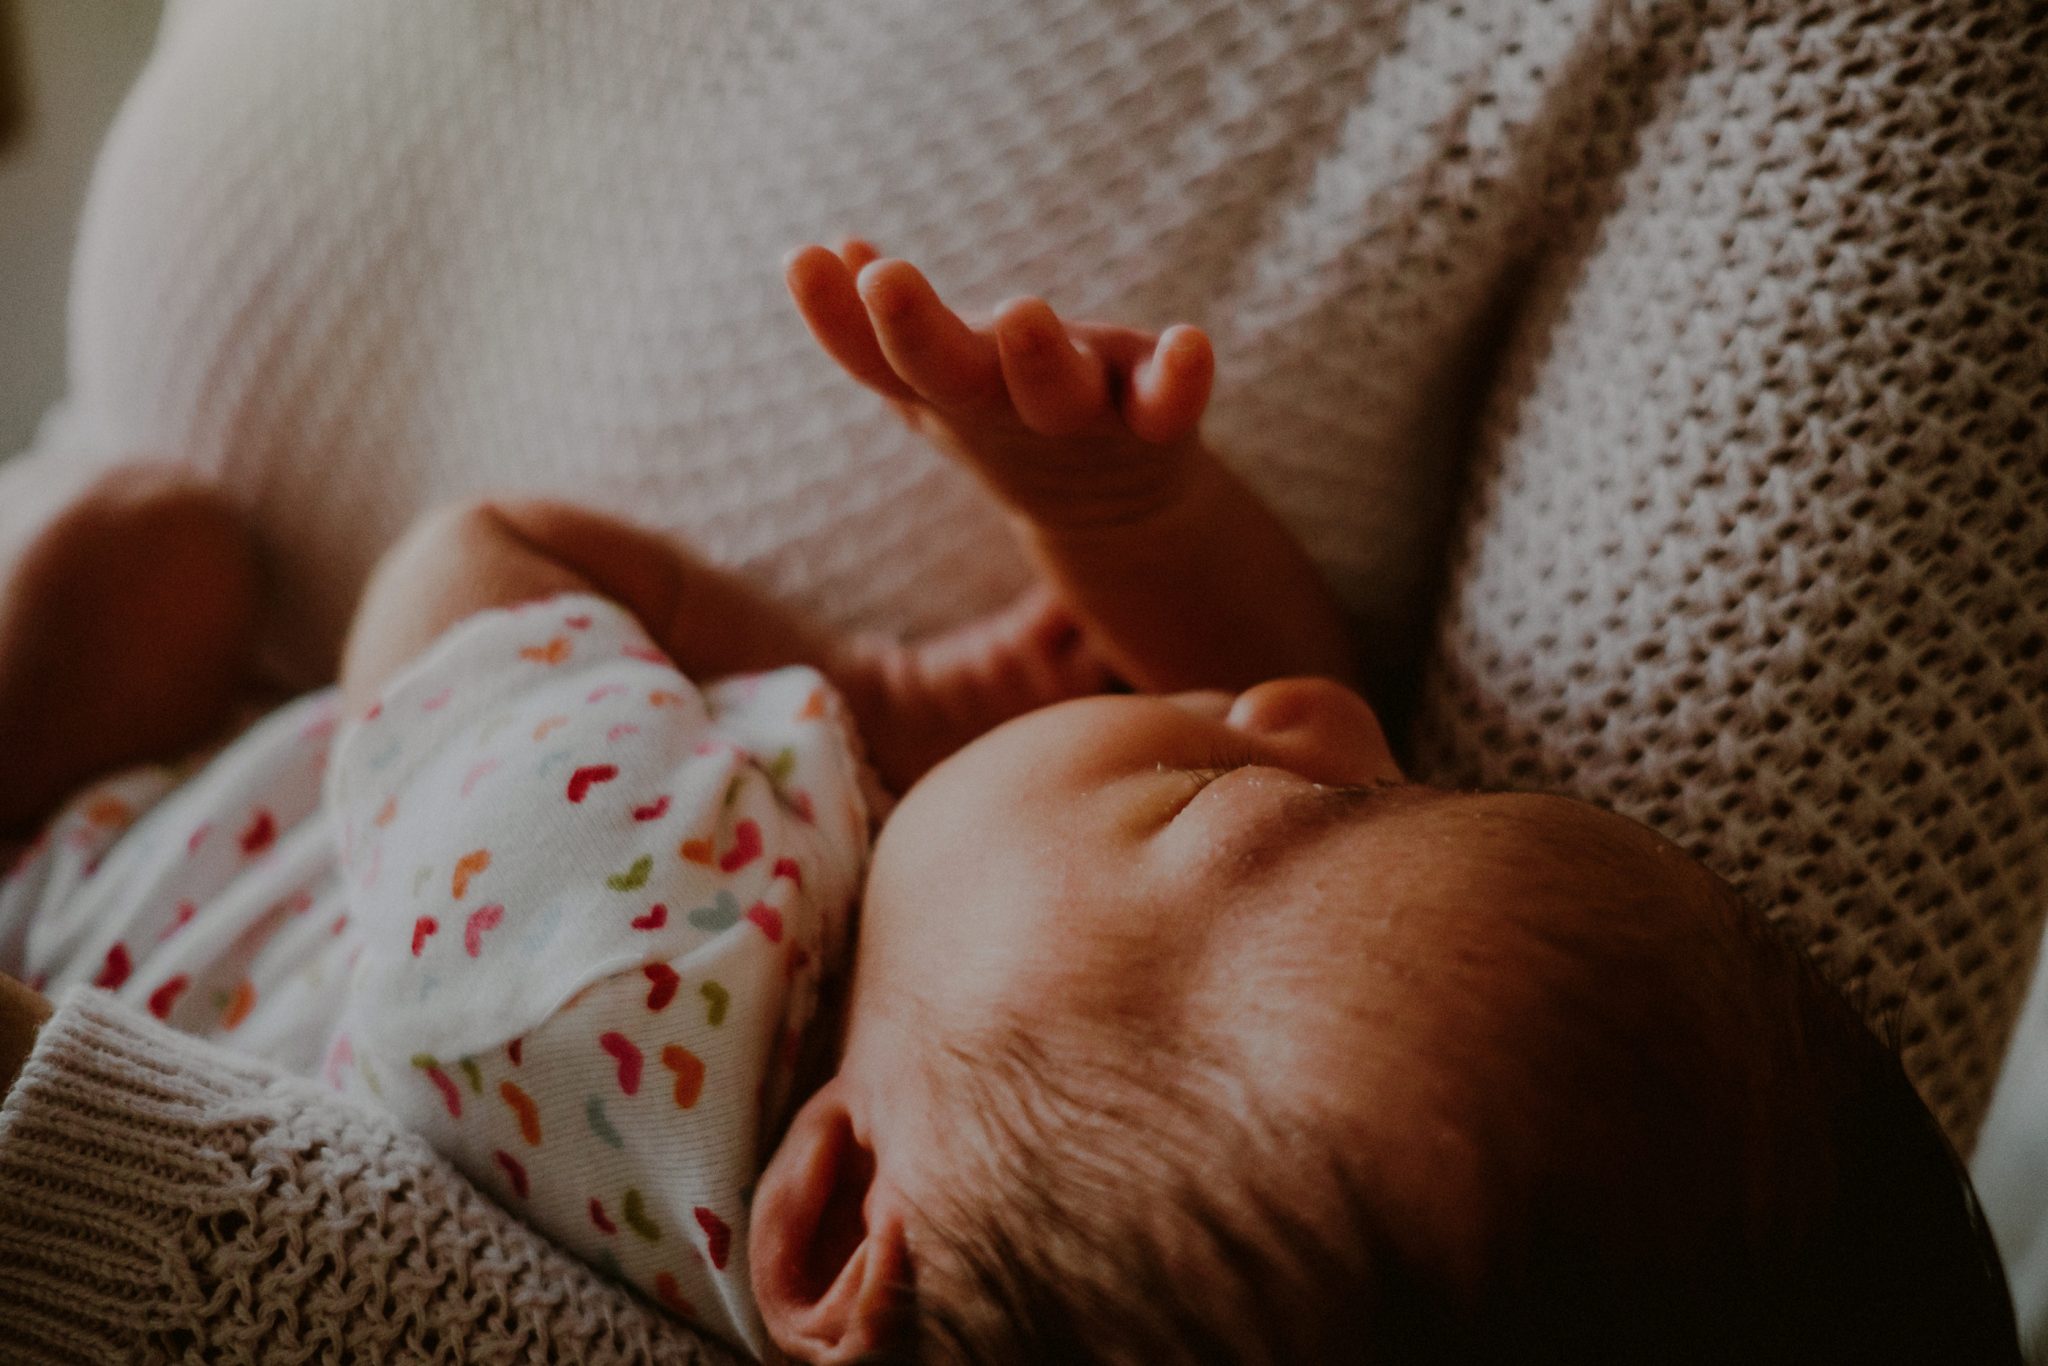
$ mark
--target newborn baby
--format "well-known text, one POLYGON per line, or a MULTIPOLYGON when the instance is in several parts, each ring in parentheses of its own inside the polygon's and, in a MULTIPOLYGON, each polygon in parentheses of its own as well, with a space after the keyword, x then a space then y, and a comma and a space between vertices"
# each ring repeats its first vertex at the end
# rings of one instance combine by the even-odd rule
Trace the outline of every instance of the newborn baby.
MULTIPOLYGON (((855 246, 794 256, 790 287, 824 348, 989 485, 1051 590, 1001 634, 912 653, 823 637, 658 537, 566 505, 497 499, 430 517, 386 558, 359 609, 342 690, 274 713, 183 783, 161 770, 114 779, 70 804, 0 892, 0 965, 122 991, 179 1025, 227 1035, 396 1111, 539 1228, 735 1342, 812 1361, 1456 1361, 1511 1341, 1522 1359, 1816 1360, 1857 1342, 1887 1299, 1936 1304, 1948 1348, 1974 1303, 1938 1198, 1906 1222, 1937 1262, 1887 1284, 1840 1273, 1868 1233, 1854 1195, 1875 1183, 1952 1193, 1938 1136, 1885 1058, 1714 877, 1643 827, 1560 797, 1442 792, 1406 782, 1356 681, 1340 619, 1302 552, 1195 437, 1212 363, 1201 334, 1068 326, 1029 299, 973 326, 948 310, 913 269, 855 246), (868 823, 885 800, 863 781, 855 734, 900 800, 867 860, 868 823), (1843 1118, 1898 1140, 1872 1153, 1843 1118), (1145 695, 1088 697, 1113 677, 1145 695)), ((235 554, 193 548, 225 531, 176 490, 173 542, 232 581, 235 554)), ((165 500, 140 500, 137 526, 160 526, 165 500)), ((1893 1320, 1869 1342, 1911 1345, 1893 1320)))

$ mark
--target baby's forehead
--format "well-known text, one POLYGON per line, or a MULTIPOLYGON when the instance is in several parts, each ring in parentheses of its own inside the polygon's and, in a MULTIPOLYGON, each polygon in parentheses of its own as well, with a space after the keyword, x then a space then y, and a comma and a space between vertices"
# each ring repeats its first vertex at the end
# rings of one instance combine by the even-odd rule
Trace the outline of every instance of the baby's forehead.
MULTIPOLYGON (((1182 976, 1187 989, 1245 1028, 1310 1035, 1331 1046, 1378 1040, 1392 1048, 1405 1028, 1429 1033, 1511 1031, 1517 1011, 1555 1011, 1561 1001, 1606 999, 1608 1014, 1631 1002, 1653 1017, 1661 1003, 1645 983, 1739 971, 1754 951, 1747 913, 1726 885, 1681 851, 1635 822, 1566 798, 1526 794, 1458 793, 1405 785, 1324 795, 1331 812, 1325 832, 1234 884, 1227 879, 1194 894, 1230 901, 1227 910, 1189 908, 1186 921, 1219 928, 1194 944, 1197 965, 1182 976)), ((1148 946, 1137 941, 1111 946, 1104 971, 1135 971, 1148 946)))
POLYGON ((1268 827, 1253 823, 1223 834, 1211 848, 1201 891, 1221 898, 1234 895, 1233 881, 1259 880, 1263 905, 1309 907, 1338 918, 1377 907, 1431 906, 1468 916, 1590 912, 1618 902, 1700 902, 1718 907, 1729 894, 1719 880, 1678 848, 1637 823, 1583 802, 1548 794, 1452 791, 1408 782, 1304 789, 1268 827))
MULTIPOLYGON (((1450 897, 1490 888, 1513 894, 1490 908, 1504 911, 1562 899, 1564 908, 1591 908, 1593 902, 1694 898, 1719 906, 1728 890, 1696 860, 1643 825, 1585 802, 1556 794, 1511 792, 1457 792, 1412 787, 1403 800, 1370 805, 1356 822, 1358 838, 1378 855, 1383 867, 1416 873, 1420 891, 1434 886, 1450 897)), ((1371 879, 1359 890, 1370 893, 1371 879)))

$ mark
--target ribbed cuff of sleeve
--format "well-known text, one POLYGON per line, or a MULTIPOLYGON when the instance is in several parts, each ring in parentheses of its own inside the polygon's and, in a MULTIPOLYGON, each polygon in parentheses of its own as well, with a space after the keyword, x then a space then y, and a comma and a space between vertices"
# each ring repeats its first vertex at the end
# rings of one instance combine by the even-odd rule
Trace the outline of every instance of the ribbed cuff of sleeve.
POLYGON ((246 1147, 246 1112, 230 1102, 257 1094, 271 1075, 159 1025, 99 992, 80 989, 59 1002, 0 1111, 0 1338, 25 1361, 106 1361, 135 1359, 153 1332, 168 1326, 199 1295, 186 1245, 195 1211, 218 1204, 224 1191, 252 1179, 235 1155, 246 1147))
POLYGON ((560 1361, 595 1366, 733 1362, 734 1358, 562 1253, 477 1192, 420 1140, 308 1083, 170 1030, 101 993, 83 989, 61 1000, 0 1111, 0 1361, 44 1363, 182 1359, 335 1361, 460 1360, 491 1366, 560 1361))

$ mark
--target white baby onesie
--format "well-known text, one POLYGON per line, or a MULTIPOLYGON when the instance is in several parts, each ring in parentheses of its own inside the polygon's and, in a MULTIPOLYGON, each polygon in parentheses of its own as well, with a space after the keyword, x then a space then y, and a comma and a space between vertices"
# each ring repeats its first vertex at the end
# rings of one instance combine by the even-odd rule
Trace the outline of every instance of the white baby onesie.
POLYGON ((642 1287, 665 1305, 760 1352, 766 1342, 748 1290, 745 1212, 770 1128, 787 1098, 799 1035, 814 1013, 823 969, 842 964, 868 836, 857 763, 833 693, 813 670, 796 668, 694 688, 624 611, 596 597, 568 597, 470 618, 392 681, 368 715, 344 726, 328 781, 357 949, 325 1072, 343 1091, 372 1093, 513 1209, 571 1249, 642 1287))
POLYGON ((759 1353, 766 1340, 749 1291, 746 1215, 752 1187, 789 1100, 795 1057, 824 985, 844 969, 870 826, 858 756, 836 696, 816 672, 799 667, 694 687, 615 604, 573 595, 478 615, 456 626, 391 681, 367 715, 337 725, 332 693, 298 702, 265 720, 181 785, 163 768, 113 778, 73 801, 0 889, 0 952, 14 924, 31 980, 107 985, 175 1023, 325 1077, 331 1086, 393 1112, 540 1231, 694 1321, 759 1353))

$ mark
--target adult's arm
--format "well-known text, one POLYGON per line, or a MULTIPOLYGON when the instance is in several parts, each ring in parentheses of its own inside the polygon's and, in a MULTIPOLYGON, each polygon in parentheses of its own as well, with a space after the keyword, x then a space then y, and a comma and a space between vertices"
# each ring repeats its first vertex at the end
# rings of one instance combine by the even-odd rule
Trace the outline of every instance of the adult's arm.
POLYGON ((1551 240, 1531 274, 1488 413, 1418 732, 1421 772, 1443 782, 1562 789, 1646 821, 1706 860, 1797 936, 1903 1050, 1909 1072, 1959 1147, 1968 1150, 2022 994, 2048 902, 2048 253, 2041 169, 2048 161, 2048 10, 2012 0, 1891 0, 1858 6, 1762 0, 1738 6, 1646 6, 1615 20, 1580 156, 1562 175, 1551 240))
MULTIPOLYGON (((320 1089, 167 1029, 96 992, 80 991, 62 1000, 41 1028, 0 1109, 0 1335, 12 1360, 97 1362, 168 1358, 726 1363, 735 1360, 559 1252, 478 1193, 424 1144, 378 1116, 340 1103, 320 1089)), ((0 1047, 21 1037, 38 999, 18 988, 0 993, 0 1047)))

